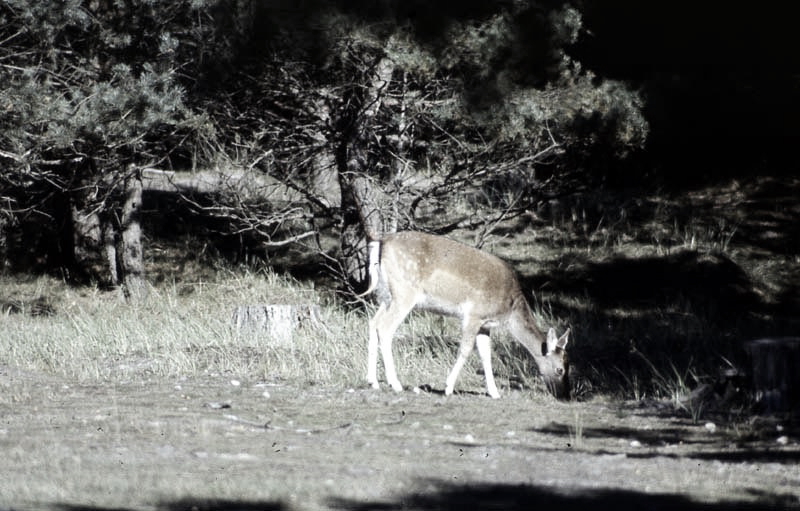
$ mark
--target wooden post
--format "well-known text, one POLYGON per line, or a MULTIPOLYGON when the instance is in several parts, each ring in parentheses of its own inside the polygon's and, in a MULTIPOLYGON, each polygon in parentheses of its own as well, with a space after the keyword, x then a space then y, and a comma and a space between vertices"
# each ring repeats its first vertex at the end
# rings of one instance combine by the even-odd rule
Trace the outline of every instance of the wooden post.
POLYGON ((800 408, 800 337, 785 337, 781 338, 767 338, 750 341, 745 344, 746 350, 751 357, 752 383, 756 398, 764 413, 797 412, 800 408))

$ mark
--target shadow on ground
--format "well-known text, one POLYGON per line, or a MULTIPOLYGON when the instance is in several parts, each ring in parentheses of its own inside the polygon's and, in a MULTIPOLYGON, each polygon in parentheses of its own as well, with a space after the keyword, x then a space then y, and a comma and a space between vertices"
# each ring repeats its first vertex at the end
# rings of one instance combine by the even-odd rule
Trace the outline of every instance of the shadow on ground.
POLYGON ((564 269, 554 268, 534 276, 523 278, 523 287, 547 292, 552 288, 556 297, 560 295, 573 298, 590 297, 593 305, 601 315, 611 310, 624 310, 631 315, 670 310, 678 306, 706 317, 709 322, 718 324, 729 323, 733 315, 769 312, 766 305, 754 290, 754 286, 743 269, 724 254, 705 254, 689 250, 658 257, 640 257, 632 258, 621 256, 598 262, 586 260, 573 260, 564 269))
MULTIPOLYGON (((798 509, 800 504, 796 495, 770 493, 755 489, 749 491, 753 498, 749 500, 732 500, 712 502, 697 502, 683 495, 671 494, 657 494, 615 489, 568 489, 535 485, 480 484, 462 485, 436 481, 422 482, 425 492, 413 492, 387 500, 375 501, 362 501, 339 498, 328 499, 327 504, 331 509, 350 511, 386 511, 397 510, 440 511, 470 509, 516 511, 541 509, 581 509, 625 511, 637 511, 641 509, 652 511, 679 510, 684 511, 742 511, 798 509)), ((264 501, 181 499, 160 503, 154 508, 160 511, 290 511, 291 507, 279 502, 264 501)), ((133 511, 127 508, 111 508, 75 505, 60 505, 53 508, 59 511, 133 511)))
POLYGON ((796 495, 777 495, 752 489, 753 501, 739 501, 697 502, 685 496, 670 494, 654 494, 624 490, 604 489, 599 490, 569 489, 532 485, 481 484, 468 486, 434 481, 434 491, 417 494, 406 494, 389 501, 373 502, 362 502, 340 499, 333 500, 328 504, 335 509, 354 511, 418 510, 422 511, 474 509, 511 511, 557 509, 581 509, 627 511, 646 509, 652 511, 673 510, 696 511, 744 511, 769 509, 796 509, 799 504, 796 495))
MULTIPOLYGON (((580 431, 581 438, 588 439, 612 439, 635 440, 646 446, 661 446, 669 444, 712 444, 717 441, 709 437, 702 438, 690 436, 686 428, 678 427, 672 427, 645 429, 633 427, 612 426, 608 427, 591 427, 583 426, 580 431)), ((575 436, 575 426, 561 423, 552 422, 542 428, 531 428, 532 432, 569 439, 575 436)))
MULTIPOLYGON (((267 501, 257 501, 222 499, 194 499, 189 498, 159 503, 155 508, 159 511, 290 511, 289 507, 279 502, 267 501)), ((133 508, 114 508, 78 505, 59 505, 52 508, 58 511, 133 511, 133 508)))
MULTIPOLYGON (((737 443, 737 439, 722 433, 717 433, 713 436, 703 435, 694 435, 687 429, 679 426, 649 429, 620 427, 592 427, 582 426, 580 433, 582 439, 600 439, 623 440, 627 443, 635 440, 645 447, 656 448, 671 445, 693 445, 692 451, 682 454, 649 450, 645 452, 625 452, 625 456, 630 459, 671 458, 686 458, 727 463, 774 463, 788 465, 795 465, 800 462, 800 450, 795 447, 788 448, 777 446, 772 437, 765 443, 748 442, 743 449, 730 449, 730 445, 737 443)), ((534 432, 564 438, 563 445, 568 446, 575 438, 575 426, 553 422, 543 427, 530 429, 534 432)), ((610 452, 604 448, 593 454, 619 454, 619 452, 610 452)), ((788 434, 794 436, 793 432, 788 434)))

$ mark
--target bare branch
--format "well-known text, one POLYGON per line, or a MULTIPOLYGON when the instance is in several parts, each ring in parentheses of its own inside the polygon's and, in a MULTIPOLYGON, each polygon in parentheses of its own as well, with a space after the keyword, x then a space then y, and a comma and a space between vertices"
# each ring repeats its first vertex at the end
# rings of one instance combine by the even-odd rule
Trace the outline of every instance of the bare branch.
POLYGON ((20 154, 13 153, 0 149, 0 156, 16 161, 18 163, 27 163, 26 158, 22 155, 18 155, 20 154))
POLYGON ((280 247, 290 244, 295 243, 299 241, 319 233, 316 231, 307 231, 307 232, 300 234, 278 241, 262 241, 261 244, 262 246, 271 248, 280 247))

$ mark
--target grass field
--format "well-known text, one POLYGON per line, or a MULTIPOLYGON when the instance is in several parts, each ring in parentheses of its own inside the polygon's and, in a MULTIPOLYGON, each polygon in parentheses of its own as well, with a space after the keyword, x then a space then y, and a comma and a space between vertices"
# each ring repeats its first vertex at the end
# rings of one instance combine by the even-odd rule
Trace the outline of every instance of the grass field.
MULTIPOLYGON (((116 380, 126 381, 144 378, 197 377, 224 375, 242 379, 262 379, 342 386, 360 385, 365 374, 367 312, 353 311, 338 303, 333 293, 318 293, 310 286, 267 272, 221 270, 213 281, 189 282, 152 288, 147 302, 137 306, 127 306, 115 292, 88 288, 74 288, 50 277, 4 279, 0 284, 7 296, 15 296, 22 313, 6 314, 3 320, 4 331, 0 349, 5 365, 32 371, 40 371, 86 382, 116 380), (232 323, 233 310, 240 304, 299 304, 320 305, 320 321, 299 328, 290 342, 274 342, 265 331, 237 330, 232 323), (53 309, 52 315, 36 314, 37 297, 46 296, 53 309)), ((434 355, 445 343, 442 336, 449 321, 432 317, 415 322, 404 338, 422 340, 405 350, 401 339, 398 350, 407 353, 399 361, 410 374, 416 376, 437 371, 446 372, 449 363, 434 355)))
POLYGON ((516 266, 542 326, 571 327, 576 401, 558 403, 539 386, 532 361, 504 334, 496 336, 495 369, 502 400, 488 399, 476 356, 461 374, 454 397, 441 396, 445 378, 455 358, 457 325, 451 320, 421 315, 401 327, 394 347, 399 376, 409 390, 401 394, 365 388, 366 324, 372 306, 345 303, 329 288, 262 269, 186 266, 177 271, 163 260, 151 260, 152 293, 144 304, 127 306, 114 291, 71 286, 52 276, 0 276, 0 453, 0 509, 114 510, 333 509, 451 509, 477 503, 482 508, 514 510, 568 505, 623 509, 727 509, 800 508, 800 429, 794 417, 755 417, 747 391, 696 402, 686 398, 701 384, 717 385, 723 368, 747 368, 741 342, 766 335, 797 335, 800 280, 798 181, 758 180, 675 197, 659 196, 574 202, 561 210, 501 224, 484 246, 516 266), (230 320, 237 304, 297 304, 319 305, 319 320, 296 329, 290 342, 277 342, 263 331, 238 331, 230 320))

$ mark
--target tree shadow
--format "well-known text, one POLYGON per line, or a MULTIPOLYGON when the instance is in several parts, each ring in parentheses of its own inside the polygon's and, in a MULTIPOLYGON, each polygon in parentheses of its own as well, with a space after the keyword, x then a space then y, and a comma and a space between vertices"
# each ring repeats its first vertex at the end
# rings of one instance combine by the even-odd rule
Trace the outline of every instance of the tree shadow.
POLYGON ((750 362, 742 342, 752 339, 793 334, 799 326, 792 296, 784 296, 779 301, 765 299, 743 268, 725 254, 685 250, 661 256, 635 257, 619 256, 600 261, 591 260, 589 256, 572 255, 551 262, 549 267, 536 274, 521 277, 523 288, 533 290, 537 301, 546 303, 554 316, 566 319, 572 326, 575 340, 570 355, 575 377, 592 378, 591 388, 600 391, 618 391, 638 383, 640 394, 651 394, 656 386, 679 381, 690 389, 702 383, 695 376, 708 377, 706 383, 715 383, 728 360, 738 369, 748 373, 750 362))
MULTIPOLYGON (((718 432, 713 436, 700 436, 678 426, 652 429, 642 429, 622 427, 581 427, 580 433, 576 433, 575 426, 553 422, 546 426, 529 430, 533 432, 564 438, 564 445, 569 445, 578 434, 583 439, 614 439, 630 441, 636 440, 645 448, 654 448, 680 444, 693 446, 693 451, 682 454, 649 451, 645 452, 624 452, 625 456, 632 459, 669 458, 684 458, 714 461, 725 463, 773 463, 794 465, 800 461, 800 451, 796 447, 788 449, 776 446, 772 437, 769 442, 755 443, 748 443, 746 447, 731 450, 729 445, 737 443, 738 439, 718 432)), ((621 454, 602 449, 592 454, 621 454)))
POLYGON ((667 255, 636 258, 620 256, 599 262, 575 259, 564 269, 554 268, 540 274, 522 278, 523 284, 528 289, 553 289, 555 294, 579 298, 588 296, 601 313, 610 309, 645 312, 682 303, 711 315, 714 322, 720 323, 724 320, 730 320, 731 314, 748 314, 765 311, 765 305, 753 288, 753 284, 743 269, 724 254, 706 254, 687 250, 667 255))
POLYGON ((162 502, 158 507, 158 511, 287 511, 291 508, 283 503, 271 501, 255 501, 220 499, 197 499, 188 498, 179 500, 166 502, 162 502))
POLYGON ((800 451, 796 450, 782 450, 767 448, 762 450, 756 450, 752 449, 737 451, 704 451, 690 454, 686 457, 693 459, 717 461, 725 463, 773 463, 789 465, 797 465, 800 461, 800 451))
MULTIPOLYGON (((775 321, 760 321, 759 314, 795 319, 800 308, 800 272, 785 258, 794 258, 800 243, 800 180, 763 177, 719 187, 683 191, 678 195, 658 195, 632 198, 627 194, 594 195, 595 199, 577 197, 573 207, 584 210, 589 225, 606 225, 610 213, 621 207, 626 213, 619 226, 609 225, 612 237, 616 234, 646 247, 663 246, 670 254, 644 257, 622 255, 599 261, 596 254, 574 252, 540 263, 539 274, 524 278, 526 287, 546 296, 553 295, 557 304, 560 298, 590 300, 593 307, 603 314, 611 308, 637 314, 650 314, 684 305, 681 311, 709 317, 710 323, 723 326, 745 319, 756 321, 758 329, 770 328, 775 321), (695 232, 711 241, 718 239, 718 251, 688 249, 686 238, 694 238, 695 232), (762 271, 759 260, 774 261, 775 266, 762 271), (680 226, 688 226, 682 235, 680 226), (775 282, 761 282, 769 277, 775 282)), ((574 235, 569 244, 590 249, 593 244, 591 235, 574 235)), ((766 335, 778 335, 774 327, 766 335)), ((790 327, 800 327, 795 320, 790 327)))
MULTIPOLYGON (((713 444, 719 441, 712 438, 700 438, 690 435, 685 428, 679 426, 653 429, 630 428, 617 426, 611 427, 593 427, 581 426, 580 431, 580 437, 589 439, 608 438, 630 440, 636 440, 645 446, 661 446, 669 444, 713 444)), ((553 422, 541 428, 531 428, 530 431, 543 434, 568 438, 576 436, 575 427, 567 424, 553 422)))
MULTIPOLYGON (((633 460, 640 459, 666 458, 677 459, 683 458, 734 464, 745 463, 771 463, 795 466, 800 460, 800 451, 792 450, 781 450, 771 449, 757 450, 750 449, 743 451, 736 451, 714 450, 697 452, 680 455, 673 453, 647 452, 625 453, 626 457, 633 460)), ((595 454, 615 454, 608 452, 598 452, 595 454)))
MULTIPOLYGON (((290 507, 280 502, 272 501, 258 501, 223 499, 205 499, 185 498, 176 500, 161 502, 154 507, 159 511, 288 511, 290 507)), ((133 508, 113 508, 97 506, 63 504, 52 507, 59 511, 133 511, 133 508)))
POLYGON ((728 500, 713 502, 698 502, 687 496, 676 494, 657 494, 618 489, 583 489, 551 487, 542 485, 523 485, 483 483, 464 485, 441 481, 425 481, 422 486, 433 487, 433 491, 407 493, 388 501, 366 502, 343 499, 333 499, 327 504, 334 509, 353 511, 373 511, 408 510, 431 511, 437 510, 488 509, 511 511, 554 509, 582 509, 626 511, 645 509, 653 511, 679 510, 692 511, 744 511, 769 509, 797 509, 797 495, 778 494, 752 489, 753 500, 728 500))
MULTIPOLYGON (((784 179, 758 178, 750 185, 752 189, 742 207, 744 211, 744 220, 737 225, 736 238, 739 243, 759 248, 762 252, 761 257, 768 258, 770 254, 789 255, 796 255, 800 239, 800 202, 797 197, 800 190, 800 179, 784 179)), ((714 201, 708 201, 713 206, 714 201)))
POLYGON ((108 507, 102 506, 96 506, 73 504, 59 504, 51 507, 53 509, 59 511, 133 511, 133 508, 108 507))
MULTIPOLYGON (((755 488, 747 490, 752 499, 699 502, 687 496, 678 494, 658 494, 619 489, 581 489, 539 485, 525 485, 482 483, 464 485, 435 480, 419 482, 425 490, 413 491, 389 500, 375 501, 361 501, 336 497, 328 500, 327 505, 332 509, 351 511, 380 511, 403 510, 436 511, 471 509, 515 511, 534 509, 583 509, 624 511, 646 509, 653 511, 679 510, 692 511, 755 511, 767 508, 775 510, 798 509, 798 495, 772 493, 755 488)), ((200 499, 186 498, 157 504, 154 508, 160 511, 289 511, 291 507, 279 502, 224 499, 200 499)), ((51 508, 60 511, 132 511, 132 508, 61 504, 51 508)))

